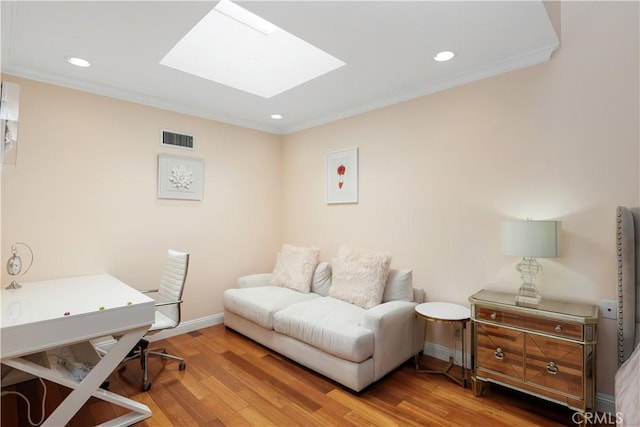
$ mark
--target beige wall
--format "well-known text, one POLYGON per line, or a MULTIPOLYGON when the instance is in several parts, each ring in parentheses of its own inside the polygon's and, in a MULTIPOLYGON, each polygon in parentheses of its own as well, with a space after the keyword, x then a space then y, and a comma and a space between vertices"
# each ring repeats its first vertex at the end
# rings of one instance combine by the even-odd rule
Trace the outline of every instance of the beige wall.
MULTIPOLYGON (((428 299, 467 303, 468 296, 483 287, 515 291, 520 280, 514 269, 517 259, 500 255, 499 222, 511 218, 557 219, 563 221, 564 252, 561 258, 544 261, 539 283, 543 296, 597 303, 615 297, 614 209, 616 205, 640 206, 638 103, 638 3, 565 3, 561 12, 562 47, 548 63, 468 85, 284 137, 280 137, 17 78, 4 76, 21 84, 20 142, 17 167, 2 170, 2 263, 12 241, 26 241, 33 247, 37 260, 25 281, 107 271, 142 289, 156 284, 165 250, 170 247, 192 252, 192 266, 185 296, 185 319, 196 319, 222 312, 221 293, 241 274, 272 269, 276 248, 283 242, 319 245, 323 259, 330 259, 342 244, 392 252, 394 267, 413 267, 415 284, 426 289, 428 299), (202 203, 156 199, 157 154, 163 151, 205 159, 205 194, 202 203), (325 201, 325 153, 351 147, 360 149, 360 197, 358 205, 327 205, 325 201), (162 127, 196 134, 196 152, 160 148, 158 138, 162 127)), ((598 391, 612 396, 615 364, 615 321, 600 321, 598 361, 598 391)))
MULTIPOLYGON (((336 254, 340 244, 392 252, 394 267, 413 267, 415 284, 425 289, 429 300, 444 300, 468 305, 468 296, 482 288, 516 291, 520 280, 514 266, 518 259, 500 255, 500 222, 509 219, 555 219, 563 221, 564 250, 561 258, 540 260, 544 267, 538 281, 542 296, 597 303, 602 299, 615 299, 614 213, 617 205, 640 206, 639 184, 638 3, 562 3, 562 47, 548 63, 443 92, 285 137, 284 157, 284 240, 319 245, 325 260, 336 254), (359 146, 360 203, 352 205, 325 205, 325 153, 359 146)), ((612 395, 615 363, 615 320, 600 320, 597 391, 612 395)))
MULTIPOLYGON (((35 253, 35 262, 24 281, 107 272, 140 289, 156 287, 167 248, 191 252, 191 263, 185 295, 184 316, 187 321, 222 312, 221 293, 233 285, 237 277, 261 269, 272 269, 275 250, 280 246, 282 231, 282 144, 281 137, 9 76, 3 77, 21 85, 20 136, 16 167, 4 167, 2 174, 2 246, 4 255, 8 254, 11 243, 21 241, 29 243, 35 253), (157 200, 157 157, 160 152, 202 158, 205 162, 204 197, 202 201, 157 200), (195 135, 196 151, 161 147, 159 140, 161 127, 195 135)), ((29 256, 25 251, 22 259, 28 263, 29 256)), ((3 268, 3 284, 8 281, 3 268)))

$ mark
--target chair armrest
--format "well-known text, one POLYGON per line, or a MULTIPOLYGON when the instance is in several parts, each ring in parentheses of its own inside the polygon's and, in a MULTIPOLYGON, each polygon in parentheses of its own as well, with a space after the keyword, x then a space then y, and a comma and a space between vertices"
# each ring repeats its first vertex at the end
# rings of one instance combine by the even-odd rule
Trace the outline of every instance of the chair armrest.
POLYGON ((149 290, 141 290, 138 292, 144 293, 142 294, 147 293, 155 293, 159 291, 158 289, 151 289, 149 290))
POLYGON ((255 287, 268 286, 270 281, 273 276, 273 273, 259 273, 243 276, 237 279, 237 288, 246 288, 255 287))
POLYGON ((374 358, 375 380, 380 378, 403 363, 415 354, 415 337, 416 319, 415 310, 416 302, 398 301, 391 301, 373 307, 365 312, 361 326, 372 330, 374 334, 374 358))

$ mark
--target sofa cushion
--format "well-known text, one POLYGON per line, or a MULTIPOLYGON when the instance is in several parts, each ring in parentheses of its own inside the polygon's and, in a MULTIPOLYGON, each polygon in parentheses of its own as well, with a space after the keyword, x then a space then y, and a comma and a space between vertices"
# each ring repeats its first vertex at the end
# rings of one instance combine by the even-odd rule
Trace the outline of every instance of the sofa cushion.
POLYGON ((324 297, 291 305, 275 313, 274 320, 274 330, 280 333, 296 339, 337 357, 357 363, 361 362, 372 356, 374 349, 374 339, 372 331, 360 326, 365 310, 360 307, 332 297, 324 297))
POLYGON ((390 269, 384 291, 382 302, 397 301, 413 301, 412 269, 390 269))
POLYGON ((311 285, 311 291, 322 296, 328 296, 331 283, 331 278, 332 272, 330 264, 326 261, 322 261, 317 266, 313 275, 311 285))
POLYGON ((224 292, 223 297, 223 304, 225 309, 230 311, 267 329, 273 329, 273 324, 274 314, 280 310, 292 304, 313 299, 322 299, 319 295, 312 293, 302 293, 287 288, 275 286, 265 286, 261 287, 257 287, 237 289, 229 289, 224 292))
POLYGON ((375 252, 349 248, 343 246, 339 251, 338 257, 334 259, 332 284, 330 290, 330 296, 334 297, 359 306, 366 309, 370 308, 381 303, 391 261, 391 255, 387 253, 375 252))
POLYGON ((277 254, 276 263, 273 272, 273 276, 269 283, 270 285, 283 286, 301 292, 310 292, 311 280, 318 263, 319 253, 319 249, 315 247, 304 247, 285 244, 277 254))

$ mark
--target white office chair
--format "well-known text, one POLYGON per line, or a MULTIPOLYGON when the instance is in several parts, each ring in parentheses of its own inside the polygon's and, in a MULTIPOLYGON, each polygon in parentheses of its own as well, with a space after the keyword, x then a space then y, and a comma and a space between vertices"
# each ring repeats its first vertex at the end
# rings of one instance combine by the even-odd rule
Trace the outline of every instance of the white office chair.
MULTIPOLYGON (((181 318, 180 306, 182 302, 182 295, 188 269, 189 259, 190 254, 169 250, 159 288, 140 292, 145 293, 157 293, 156 304, 155 321, 145 335, 147 337, 163 330, 174 328, 179 325, 181 318)), ((163 359, 171 359, 179 361, 179 370, 184 370, 186 366, 183 358, 174 355, 168 354, 164 348, 156 348, 148 349, 148 341, 143 338, 121 363, 121 365, 131 360, 139 358, 143 372, 143 380, 142 391, 148 391, 152 385, 148 380, 148 357, 159 357, 163 359)))

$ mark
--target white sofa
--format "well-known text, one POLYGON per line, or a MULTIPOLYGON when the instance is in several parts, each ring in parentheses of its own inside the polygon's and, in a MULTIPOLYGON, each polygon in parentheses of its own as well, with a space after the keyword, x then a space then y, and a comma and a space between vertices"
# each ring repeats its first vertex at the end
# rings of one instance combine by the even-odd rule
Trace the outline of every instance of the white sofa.
POLYGON ((389 270, 382 303, 366 309, 328 295, 331 285, 331 266, 326 262, 320 262, 314 270, 310 291, 306 293, 279 286, 268 285, 274 274, 267 273, 245 276, 238 279, 237 288, 225 290, 223 299, 225 326, 234 330, 287 357, 357 392, 376 381, 409 359, 423 348, 424 322, 416 320, 414 307, 424 301, 424 290, 412 287, 411 270, 389 270))

